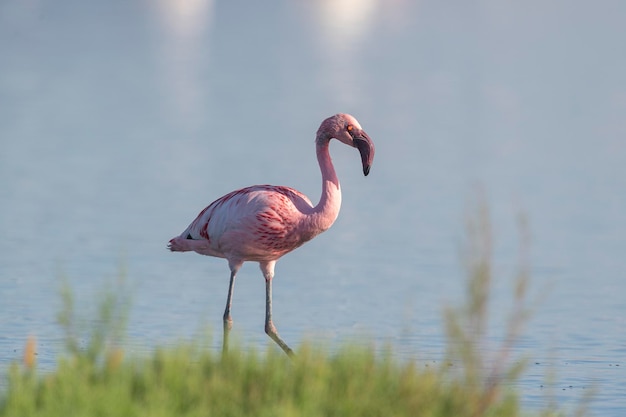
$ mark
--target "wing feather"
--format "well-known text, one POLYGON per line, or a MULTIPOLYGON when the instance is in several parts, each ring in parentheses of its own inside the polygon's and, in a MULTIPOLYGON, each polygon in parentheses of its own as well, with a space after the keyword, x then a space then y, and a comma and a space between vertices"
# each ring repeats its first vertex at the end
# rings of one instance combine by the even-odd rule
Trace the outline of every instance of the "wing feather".
POLYGON ((209 240, 208 249, 204 250, 204 254, 229 258, 234 257, 244 260, 263 260, 278 257, 296 248, 313 237, 300 227, 303 217, 312 210, 312 203, 305 195, 289 187, 265 185, 258 185, 234 191, 216 200, 204 209, 181 235, 181 237, 196 240, 209 240))

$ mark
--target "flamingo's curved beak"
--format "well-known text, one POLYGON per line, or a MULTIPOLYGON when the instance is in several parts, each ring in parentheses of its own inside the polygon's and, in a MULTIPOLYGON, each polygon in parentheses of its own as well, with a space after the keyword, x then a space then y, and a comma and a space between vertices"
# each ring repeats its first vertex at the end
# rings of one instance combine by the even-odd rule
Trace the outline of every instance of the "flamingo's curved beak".
POLYGON ((361 130, 354 135, 353 142, 355 146, 359 151, 361 156, 364 176, 365 175, 366 177, 369 173, 371 165, 372 165, 375 152, 375 148, 373 143, 369 136, 362 130, 361 130))

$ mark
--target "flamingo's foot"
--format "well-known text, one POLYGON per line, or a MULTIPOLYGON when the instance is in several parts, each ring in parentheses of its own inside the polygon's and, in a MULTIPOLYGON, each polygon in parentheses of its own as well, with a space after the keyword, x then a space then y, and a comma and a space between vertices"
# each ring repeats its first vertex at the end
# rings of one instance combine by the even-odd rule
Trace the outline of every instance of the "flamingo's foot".
POLYGON ((266 322, 265 326, 265 330, 266 334, 278 344, 281 348, 289 357, 293 357, 294 353, 292 349, 288 346, 278 334, 276 328, 271 320, 266 322))

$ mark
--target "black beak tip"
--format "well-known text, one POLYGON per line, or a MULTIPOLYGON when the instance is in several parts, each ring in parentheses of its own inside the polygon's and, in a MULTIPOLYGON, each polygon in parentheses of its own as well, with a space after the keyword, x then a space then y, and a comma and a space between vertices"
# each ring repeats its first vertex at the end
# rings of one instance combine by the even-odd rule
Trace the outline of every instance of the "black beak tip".
POLYGON ((354 140, 354 146, 359 150, 361 157, 362 164, 364 176, 368 175, 373 161, 374 153, 374 145, 370 138, 365 132, 361 132, 354 140))

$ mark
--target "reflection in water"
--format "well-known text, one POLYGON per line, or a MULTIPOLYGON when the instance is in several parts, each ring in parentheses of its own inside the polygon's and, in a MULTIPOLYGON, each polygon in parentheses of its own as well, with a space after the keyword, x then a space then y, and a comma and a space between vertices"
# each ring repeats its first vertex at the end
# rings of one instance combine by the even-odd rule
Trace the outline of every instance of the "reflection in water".
POLYGON ((209 54, 207 38, 212 20, 214 5, 213 0, 161 0, 155 4, 162 25, 165 38, 160 44, 161 50, 159 62, 163 79, 162 84, 168 88, 167 94, 171 95, 169 103, 175 105, 173 109, 187 125, 192 127, 201 120, 204 111, 203 100, 207 92, 200 89, 201 77, 205 66, 201 64, 207 59, 209 54))
POLYGON ((318 7, 317 11, 320 27, 320 39, 324 42, 326 47, 337 56, 352 51, 366 36, 370 27, 373 23, 374 14, 378 5, 378 0, 323 0, 317 3, 318 7))
POLYGON ((376 11, 380 6, 378 0, 323 0, 316 3, 315 16, 317 20, 316 28, 319 32, 315 38, 319 45, 320 51, 323 55, 320 79, 326 80, 328 89, 337 97, 338 102, 342 105, 353 105, 361 99, 359 84, 359 78, 362 69, 357 62, 359 51, 372 26, 376 11))
POLYGON ((208 23, 214 5, 212 0, 162 0, 156 5, 159 9, 160 15, 170 35, 181 38, 189 38, 198 35, 202 35, 208 23))

